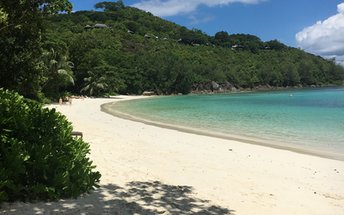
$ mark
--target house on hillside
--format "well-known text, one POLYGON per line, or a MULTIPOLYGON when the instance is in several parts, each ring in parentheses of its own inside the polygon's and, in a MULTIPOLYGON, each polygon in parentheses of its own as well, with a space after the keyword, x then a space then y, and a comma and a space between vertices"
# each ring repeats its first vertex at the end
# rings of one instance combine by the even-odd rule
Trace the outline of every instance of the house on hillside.
POLYGON ((95 23, 94 28, 107 28, 109 27, 105 24, 98 24, 100 23, 96 24, 95 23))
POLYGON ((89 24, 84 27, 84 29, 89 30, 87 29, 92 29, 96 28, 99 29, 106 28, 110 28, 108 25, 104 24, 96 23, 98 24, 96 24, 93 26, 89 25, 89 24))
POLYGON ((92 29, 94 27, 90 25, 87 25, 83 28, 86 29, 92 29))

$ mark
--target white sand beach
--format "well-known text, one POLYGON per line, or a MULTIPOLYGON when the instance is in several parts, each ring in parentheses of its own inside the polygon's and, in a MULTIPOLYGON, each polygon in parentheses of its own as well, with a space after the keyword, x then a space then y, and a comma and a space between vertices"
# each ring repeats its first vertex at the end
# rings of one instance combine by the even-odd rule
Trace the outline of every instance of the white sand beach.
MULTIPOLYGON (((90 157, 102 175, 100 187, 90 194, 79 198, 48 203, 8 203, 1 205, 0 214, 187 214, 236 214, 240 215, 261 214, 279 214, 322 215, 326 214, 337 215, 344 214, 344 162, 335 160, 268 147, 183 132, 149 125, 112 116, 99 110, 101 104, 119 101, 120 99, 74 99, 72 105, 51 105, 50 108, 55 108, 66 116, 73 124, 75 130, 83 132, 85 141, 89 143, 91 147, 90 157)), ((120 96, 121 99, 133 99, 137 97, 120 96)))

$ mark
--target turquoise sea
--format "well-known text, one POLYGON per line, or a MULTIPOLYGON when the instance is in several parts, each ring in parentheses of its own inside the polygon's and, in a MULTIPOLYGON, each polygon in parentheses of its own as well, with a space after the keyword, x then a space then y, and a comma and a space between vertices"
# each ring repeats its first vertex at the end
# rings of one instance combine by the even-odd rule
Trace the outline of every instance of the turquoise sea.
POLYGON ((318 89, 311 89, 265 92, 242 93, 228 94, 175 96, 157 97, 147 99, 119 102, 115 104, 111 107, 121 112, 152 121, 166 123, 172 125, 181 126, 230 136, 241 137, 244 139, 253 139, 258 142, 276 144, 297 149, 300 148, 340 154, 344 155, 344 88, 322 88, 318 89))

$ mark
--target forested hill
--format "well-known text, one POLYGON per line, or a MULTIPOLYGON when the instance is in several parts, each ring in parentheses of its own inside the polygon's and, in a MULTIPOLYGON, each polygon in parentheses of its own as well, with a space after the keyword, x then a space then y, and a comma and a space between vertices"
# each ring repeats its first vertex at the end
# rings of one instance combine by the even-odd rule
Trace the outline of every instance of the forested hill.
MULTIPOLYGON (((45 21, 46 30, 44 34, 44 49, 53 52, 58 59, 68 59, 68 63, 73 63, 74 85, 68 89, 72 92, 91 95, 100 95, 108 93, 140 94, 144 91, 153 91, 159 94, 188 93, 192 90, 216 90, 220 87, 224 89, 253 88, 260 86, 270 87, 309 86, 313 85, 320 86, 334 84, 339 85, 343 84, 344 76, 344 69, 332 60, 327 60, 310 54, 298 49, 289 47, 275 40, 263 42, 257 36, 241 34, 229 34, 224 31, 220 31, 214 36, 210 36, 197 29, 190 30, 186 28, 167 21, 135 8, 124 6, 120 0, 116 3, 97 3, 96 8, 104 9, 104 12, 88 11, 81 11, 70 14, 61 14, 53 16, 45 21)), ((45 91, 49 95, 49 88, 45 91)))

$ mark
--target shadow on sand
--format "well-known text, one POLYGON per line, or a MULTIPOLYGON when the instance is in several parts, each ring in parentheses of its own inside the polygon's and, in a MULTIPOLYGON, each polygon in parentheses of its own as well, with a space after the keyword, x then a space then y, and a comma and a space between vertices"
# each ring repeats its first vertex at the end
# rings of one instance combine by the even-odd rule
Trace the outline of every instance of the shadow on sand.
POLYGON ((56 202, 22 203, 4 204, 0 210, 0 214, 12 215, 23 214, 61 214, 110 215, 129 215, 138 214, 142 215, 161 214, 170 214, 174 215, 187 214, 194 214, 198 215, 203 214, 216 215, 229 214, 233 214, 234 211, 223 207, 212 205, 209 201, 196 198, 192 195, 193 188, 189 186, 177 186, 164 184, 158 181, 148 182, 132 181, 134 182, 127 183, 125 187, 120 187, 113 184, 104 185, 99 188, 90 194, 77 199, 63 200, 56 202))

